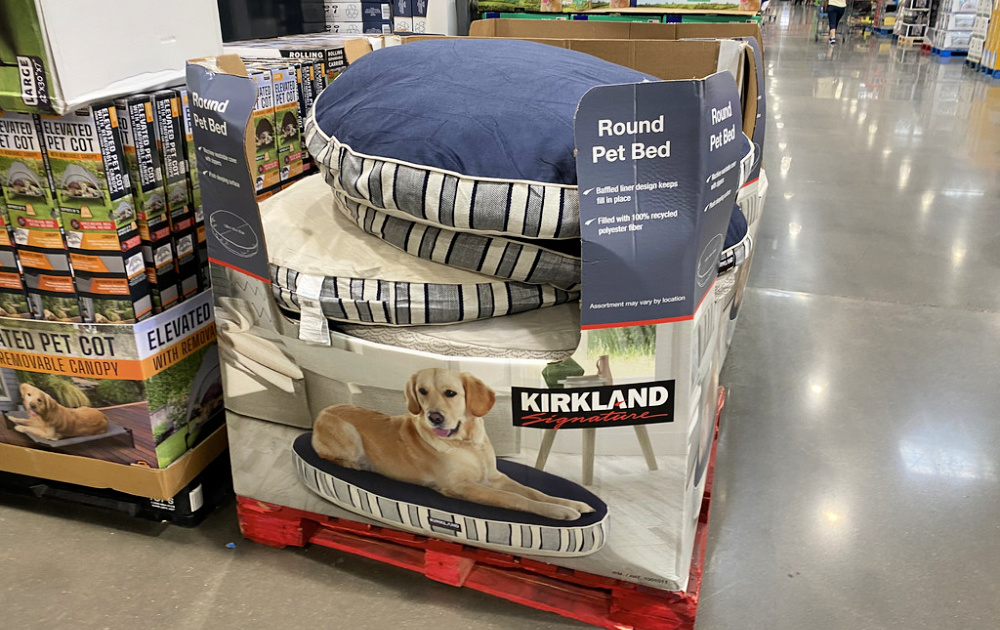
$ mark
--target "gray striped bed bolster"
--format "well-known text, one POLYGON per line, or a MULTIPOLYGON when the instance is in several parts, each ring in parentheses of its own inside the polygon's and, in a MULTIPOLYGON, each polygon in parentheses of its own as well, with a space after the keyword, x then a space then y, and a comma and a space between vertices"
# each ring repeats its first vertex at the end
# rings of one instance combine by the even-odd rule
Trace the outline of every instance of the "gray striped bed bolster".
MULTIPOLYGON (((564 303, 579 299, 579 293, 565 291, 549 286, 497 281, 478 284, 425 284, 353 278, 324 277, 318 298, 324 315, 331 320, 354 323, 403 326, 458 323, 519 313, 564 303)), ((297 289, 302 276, 298 271, 271 265, 272 292, 280 307, 293 312, 301 311, 297 289)))
POLYGON ((310 152, 324 168, 333 174, 332 184, 371 208, 408 215, 416 220, 460 231, 479 232, 533 239, 556 239, 579 238, 579 200, 576 186, 539 182, 509 181, 469 177, 462 174, 356 153, 347 146, 325 135, 311 117, 307 120, 306 143, 310 152))
POLYGON ((421 258, 503 279, 532 284, 547 284, 568 291, 579 290, 581 270, 579 257, 547 249, 526 241, 515 241, 508 238, 454 231, 415 222, 393 216, 349 198, 340 190, 335 188, 335 205, 366 232, 410 254, 421 258))

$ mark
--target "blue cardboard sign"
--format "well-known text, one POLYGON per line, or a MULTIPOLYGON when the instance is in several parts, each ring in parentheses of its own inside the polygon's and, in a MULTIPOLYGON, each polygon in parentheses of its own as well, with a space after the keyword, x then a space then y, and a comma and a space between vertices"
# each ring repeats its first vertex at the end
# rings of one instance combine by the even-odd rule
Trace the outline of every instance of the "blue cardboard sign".
POLYGON ((201 183, 208 249, 210 258, 224 265, 265 280, 269 277, 269 267, 255 191, 246 154, 245 133, 256 98, 256 86, 251 79, 213 71, 195 62, 187 65, 187 78, 198 169, 201 183))
POLYGON ((582 327, 593 328, 659 323, 691 317, 716 278, 718 263, 738 187, 743 144, 740 99, 733 77, 727 73, 718 73, 703 80, 655 82, 594 88, 582 98, 575 121, 583 264, 582 327))

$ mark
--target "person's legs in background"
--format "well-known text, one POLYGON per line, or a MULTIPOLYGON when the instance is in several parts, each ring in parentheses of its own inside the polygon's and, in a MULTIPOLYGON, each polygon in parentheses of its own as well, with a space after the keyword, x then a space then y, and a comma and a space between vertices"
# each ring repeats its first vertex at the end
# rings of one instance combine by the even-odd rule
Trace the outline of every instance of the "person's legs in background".
POLYGON ((836 30, 840 20, 843 16, 845 12, 845 7, 841 7, 830 5, 828 5, 827 10, 829 19, 830 33, 829 42, 831 45, 836 43, 836 30))

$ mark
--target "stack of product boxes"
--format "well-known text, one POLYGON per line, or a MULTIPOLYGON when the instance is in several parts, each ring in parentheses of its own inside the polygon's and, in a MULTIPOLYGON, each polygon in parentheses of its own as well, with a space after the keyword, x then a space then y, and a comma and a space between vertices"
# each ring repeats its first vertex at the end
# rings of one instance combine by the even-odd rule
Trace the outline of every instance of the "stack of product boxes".
POLYGON ((246 59, 254 59, 275 60, 280 59, 311 60, 315 64, 316 76, 322 83, 323 88, 347 67, 345 48, 345 42, 357 37, 327 33, 318 33, 282 37, 270 39, 247 40, 227 43, 224 47, 224 51, 229 54, 236 54, 246 59))
POLYGON ((997 52, 1000 46, 1000 0, 979 0, 969 51, 969 60, 982 66, 991 73, 997 71, 997 52))
MULTIPOLYGON (((81 315, 74 287, 68 252, 64 238, 51 173, 46 164, 46 154, 43 144, 41 119, 30 114, 4 112, 0 119, 0 179, 7 212, 4 222, 9 234, 8 238, 16 251, 16 268, 20 269, 25 298, 32 316, 39 318, 79 322, 81 315)), ((72 146, 77 150, 83 148, 79 139, 72 146)), ((16 290, 11 282, 8 291, 16 290)))
POLYGON ((258 199, 267 198, 313 170, 314 166, 304 147, 304 131, 305 121, 316 97, 346 65, 342 39, 325 36, 298 36, 286 38, 233 43, 228 45, 230 51, 239 54, 246 64, 248 75, 255 82, 258 92, 252 118, 255 151, 255 186, 258 199))
MULTIPOLYGON (((48 172, 67 249, 80 317, 83 321, 101 323, 138 321, 152 315, 153 307, 143 262, 134 202, 117 113, 113 104, 100 104, 62 116, 41 116, 40 120, 48 172)), ((67 319, 50 309, 41 311, 45 319, 67 319)), ((28 267, 25 256, 19 251, 23 267, 28 267)))
POLYGON ((199 246, 200 215, 197 179, 190 176, 193 152, 185 126, 182 91, 165 89, 151 94, 134 95, 76 110, 64 116, 0 112, 0 178, 2 182, 4 236, 0 240, 0 304, 7 315, 66 322, 109 323, 136 323, 192 297, 207 287, 207 248, 199 246))
MULTIPOLYGON (((324 4, 327 32, 341 34, 389 34, 393 32, 393 4, 388 0, 383 2, 377 1, 344 2, 327 0, 324 4)), ((426 0, 419 0, 425 4, 426 0)))
POLYGON ((930 12, 930 0, 900 0, 897 10, 897 18, 893 32, 897 37, 922 40, 928 27, 930 12))
POLYGON ((393 7, 394 23, 393 21, 394 32, 399 33, 407 33, 420 34, 428 32, 427 27, 427 12, 428 0, 393 0, 393 7))
POLYGON ((973 25, 968 54, 967 61, 973 63, 978 63, 982 61, 983 54, 985 47, 985 42, 988 32, 989 19, 992 7, 992 0, 979 0, 977 4, 975 18, 973 25))
POLYGON ((932 47, 944 51, 964 52, 969 50, 976 15, 978 0, 942 0, 933 29, 933 34, 929 37, 932 47))

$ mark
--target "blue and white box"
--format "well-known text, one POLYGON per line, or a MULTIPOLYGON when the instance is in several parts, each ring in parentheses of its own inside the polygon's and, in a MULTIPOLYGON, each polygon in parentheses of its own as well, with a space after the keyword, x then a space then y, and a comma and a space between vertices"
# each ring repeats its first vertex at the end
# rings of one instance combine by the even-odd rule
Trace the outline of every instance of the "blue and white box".
POLYGON ((389 21, 393 18, 392 6, 391 2, 336 2, 326 1, 324 5, 325 18, 327 23, 340 22, 389 21))

